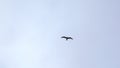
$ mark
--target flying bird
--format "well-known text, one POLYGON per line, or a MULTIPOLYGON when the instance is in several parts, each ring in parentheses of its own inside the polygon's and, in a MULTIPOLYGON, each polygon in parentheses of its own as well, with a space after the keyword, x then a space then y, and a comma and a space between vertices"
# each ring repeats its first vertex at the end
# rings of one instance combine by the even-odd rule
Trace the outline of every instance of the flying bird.
POLYGON ((73 38, 71 37, 62 36, 61 38, 63 38, 67 40, 69 39, 73 40, 73 38))

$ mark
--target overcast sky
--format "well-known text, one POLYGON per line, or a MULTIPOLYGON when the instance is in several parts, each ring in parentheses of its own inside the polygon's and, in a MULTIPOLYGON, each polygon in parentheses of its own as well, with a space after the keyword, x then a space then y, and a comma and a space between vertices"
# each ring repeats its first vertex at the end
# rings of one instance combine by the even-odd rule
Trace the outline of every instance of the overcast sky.
POLYGON ((0 68, 120 68, 120 0, 0 0, 0 68), (74 38, 74 40, 65 41, 65 39, 61 39, 60 37, 64 35, 66 36, 70 36, 74 38))

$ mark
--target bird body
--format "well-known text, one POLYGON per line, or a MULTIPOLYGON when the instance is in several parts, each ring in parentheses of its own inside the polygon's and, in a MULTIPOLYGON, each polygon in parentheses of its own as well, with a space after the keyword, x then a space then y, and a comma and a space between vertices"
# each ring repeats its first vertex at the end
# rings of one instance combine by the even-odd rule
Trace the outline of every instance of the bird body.
POLYGON ((71 37, 62 36, 61 38, 65 38, 66 40, 70 39, 73 40, 73 38, 71 37))

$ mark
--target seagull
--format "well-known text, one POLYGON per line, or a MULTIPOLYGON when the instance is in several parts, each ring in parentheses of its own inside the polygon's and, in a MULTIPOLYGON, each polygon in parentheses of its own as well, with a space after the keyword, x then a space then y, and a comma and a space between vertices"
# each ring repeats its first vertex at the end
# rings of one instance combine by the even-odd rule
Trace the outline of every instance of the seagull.
POLYGON ((65 38, 67 42, 68 38, 69 39, 73 40, 73 38, 71 37, 62 36, 61 38, 65 38))

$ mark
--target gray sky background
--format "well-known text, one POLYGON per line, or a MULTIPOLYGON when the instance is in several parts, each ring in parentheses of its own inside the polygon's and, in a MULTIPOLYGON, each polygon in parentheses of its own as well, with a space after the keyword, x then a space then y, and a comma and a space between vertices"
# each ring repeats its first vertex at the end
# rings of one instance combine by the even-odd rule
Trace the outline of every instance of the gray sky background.
POLYGON ((120 18, 120 0, 0 0, 0 68, 120 68, 120 18), (62 35, 71 36, 75 39, 74 40, 64 41, 66 40, 60 38, 62 35))

